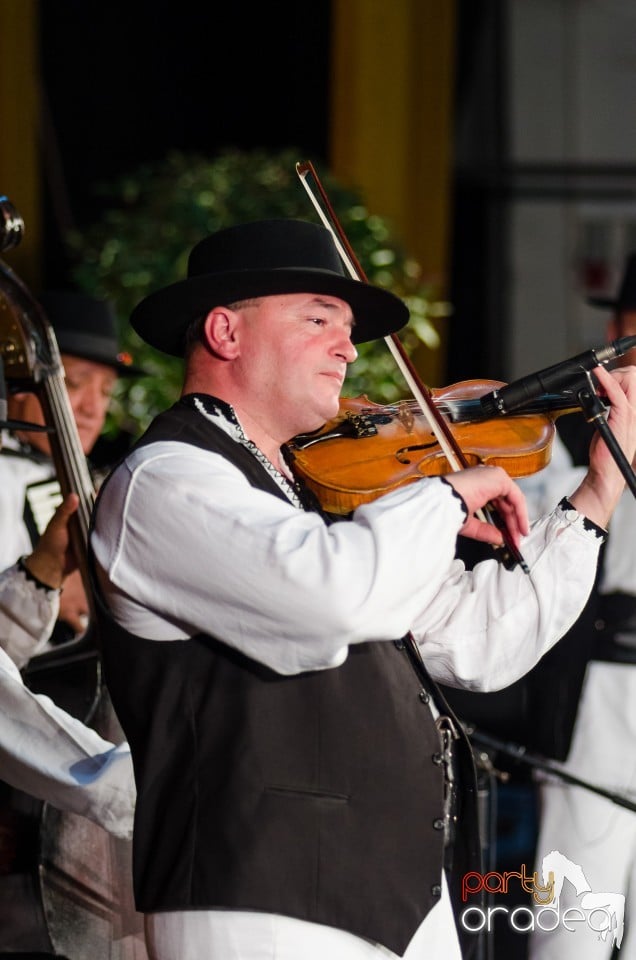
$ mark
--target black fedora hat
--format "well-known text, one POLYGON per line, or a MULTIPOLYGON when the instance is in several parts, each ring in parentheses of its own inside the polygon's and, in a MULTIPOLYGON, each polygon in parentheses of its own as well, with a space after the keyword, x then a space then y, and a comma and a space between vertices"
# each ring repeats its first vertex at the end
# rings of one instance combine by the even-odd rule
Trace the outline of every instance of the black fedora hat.
POLYGON ((617 296, 615 298, 601 297, 588 297, 587 302, 594 306, 613 309, 614 311, 623 310, 636 310, 636 254, 630 254, 626 262, 626 266, 617 296))
POLYGON ((130 355, 120 350, 118 345, 116 317, 113 304, 109 301, 94 298, 82 292, 73 290, 48 290, 41 293, 38 299, 54 331, 60 352, 103 364, 112 368, 121 376, 128 377, 145 375, 145 371, 133 364, 130 355))
POLYGON ((331 234, 326 228, 310 222, 292 219, 279 219, 250 222, 223 229, 199 242, 189 255, 187 278, 149 295, 136 306, 131 316, 131 325, 143 340, 163 352, 183 357, 185 330, 191 322, 214 307, 253 297, 293 293, 327 294, 342 299, 351 306, 355 320, 353 339, 357 343, 387 336, 401 328, 408 322, 409 312, 402 300, 387 290, 347 276, 331 234))

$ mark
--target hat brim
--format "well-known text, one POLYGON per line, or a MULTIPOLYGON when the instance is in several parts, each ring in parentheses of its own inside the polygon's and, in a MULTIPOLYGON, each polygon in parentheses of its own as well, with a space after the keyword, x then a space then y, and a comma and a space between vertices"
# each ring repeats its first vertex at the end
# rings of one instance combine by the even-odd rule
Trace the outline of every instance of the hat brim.
POLYGON ((355 322, 352 339, 355 344, 389 336, 405 326, 410 318, 406 303, 390 291, 325 270, 287 267, 278 269, 238 271, 215 275, 200 275, 175 283, 146 297, 133 310, 130 321, 133 328, 144 341, 157 349, 174 356, 183 357, 185 332, 190 323, 214 307, 253 297, 297 293, 327 294, 343 300, 351 306, 355 322))
POLYGON ((61 331, 57 336, 57 341, 60 353, 66 354, 106 366, 116 371, 119 376, 126 377, 136 377, 149 375, 147 371, 131 363, 127 363, 120 359, 116 352, 116 348, 109 339, 100 337, 90 333, 84 334, 73 332, 70 336, 68 331, 61 331))
POLYGON ((92 354, 88 351, 83 351, 80 353, 74 350, 68 350, 62 351, 84 359, 107 366, 114 370, 121 377, 135 377, 150 376, 149 372, 139 367, 132 364, 126 364, 118 360, 106 359, 102 356, 96 354, 92 354))

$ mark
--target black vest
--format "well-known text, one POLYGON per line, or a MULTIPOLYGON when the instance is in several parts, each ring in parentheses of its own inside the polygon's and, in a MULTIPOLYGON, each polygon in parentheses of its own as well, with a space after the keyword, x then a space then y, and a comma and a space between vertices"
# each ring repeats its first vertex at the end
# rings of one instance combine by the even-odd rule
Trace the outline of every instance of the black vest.
MULTIPOLYGON (((208 631, 186 641, 158 642, 134 636, 115 624, 98 599, 105 676, 112 700, 132 750, 138 794, 134 835, 134 883, 137 908, 143 912, 217 907, 273 912, 342 929, 383 944, 401 956, 421 922, 439 897, 444 848, 441 828, 443 779, 439 762, 440 740, 429 709, 426 674, 416 671, 403 641, 352 645, 345 662, 336 668, 283 677, 215 639, 213 616, 208 631)), ((170 438, 219 452, 236 465, 254 486, 284 498, 282 491, 251 453, 181 401, 155 420, 139 444, 170 438)), ((469 810, 459 810, 461 843, 473 856, 466 869, 479 867, 470 749, 462 740, 463 762, 469 769, 464 799, 469 810)))

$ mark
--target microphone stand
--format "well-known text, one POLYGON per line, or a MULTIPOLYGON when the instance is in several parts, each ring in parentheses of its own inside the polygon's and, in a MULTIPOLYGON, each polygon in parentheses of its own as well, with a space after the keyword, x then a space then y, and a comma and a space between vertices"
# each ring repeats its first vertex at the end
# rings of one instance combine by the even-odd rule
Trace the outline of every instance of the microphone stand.
MULTIPOLYGON (((497 871, 499 867, 496 851, 497 823, 497 781, 505 782, 509 775, 497 769, 489 752, 505 755, 535 770, 541 770, 566 783, 583 788, 635 813, 636 803, 625 796, 588 782, 569 773, 556 763, 545 758, 528 752, 525 746, 511 742, 505 742, 478 729, 472 723, 462 722, 462 726, 471 744, 477 770, 487 777, 487 784, 480 789, 478 779, 478 793, 480 804, 480 829, 482 853, 487 873, 497 871)), ((476 960, 493 960, 496 951, 495 938, 487 938, 485 943, 480 935, 476 960)), ((490 909, 494 904, 492 893, 486 892, 486 901, 490 909)))
POLYGON ((587 419, 601 435, 617 465, 621 471, 632 494, 636 498, 636 475, 607 423, 605 416, 606 409, 596 392, 593 375, 588 371, 584 371, 583 382, 580 386, 573 386, 573 393, 587 419))
POLYGON ((618 805, 630 810, 636 812, 636 802, 621 794, 611 791, 570 774, 559 765, 545 758, 529 753, 523 745, 501 741, 497 738, 478 730, 471 724, 467 724, 464 729, 472 743, 479 744, 508 756, 532 768, 552 774, 562 781, 572 785, 581 787, 607 799, 618 805))

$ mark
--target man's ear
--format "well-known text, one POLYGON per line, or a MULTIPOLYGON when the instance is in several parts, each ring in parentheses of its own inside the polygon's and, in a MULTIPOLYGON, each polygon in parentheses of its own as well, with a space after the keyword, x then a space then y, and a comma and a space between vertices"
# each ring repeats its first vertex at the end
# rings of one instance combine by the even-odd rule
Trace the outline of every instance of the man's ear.
POLYGON ((207 348, 222 359, 233 359, 238 353, 237 320, 237 314, 232 310, 226 307, 216 307, 208 313, 205 319, 202 339, 207 348))

